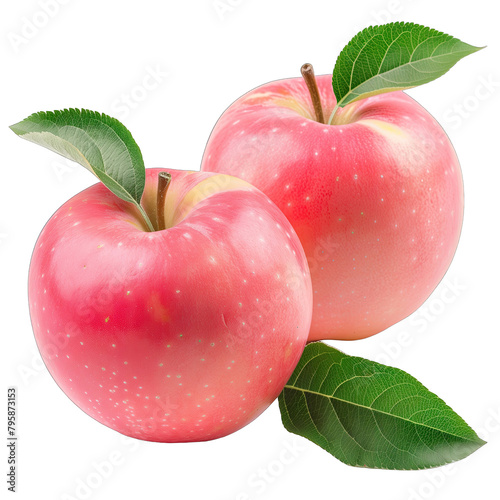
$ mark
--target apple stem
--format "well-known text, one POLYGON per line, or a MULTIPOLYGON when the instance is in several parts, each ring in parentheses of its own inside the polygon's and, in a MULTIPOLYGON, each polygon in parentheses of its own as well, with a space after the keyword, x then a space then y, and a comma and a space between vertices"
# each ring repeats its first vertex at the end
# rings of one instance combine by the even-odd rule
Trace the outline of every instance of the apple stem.
POLYGON ((165 229, 165 202, 166 196, 171 180, 171 174, 167 172, 160 172, 158 175, 157 200, 157 214, 158 230, 162 230, 165 229))
POLYGON ((318 88, 314 73, 313 66, 309 63, 304 63, 301 68, 301 73, 304 80, 308 88, 310 94, 316 117, 317 121, 320 123, 325 123, 324 118, 322 106, 318 88))

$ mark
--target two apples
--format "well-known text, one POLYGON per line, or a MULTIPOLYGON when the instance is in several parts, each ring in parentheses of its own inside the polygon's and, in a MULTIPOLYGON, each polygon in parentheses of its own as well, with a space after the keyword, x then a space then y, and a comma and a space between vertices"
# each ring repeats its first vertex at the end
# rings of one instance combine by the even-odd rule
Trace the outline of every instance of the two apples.
MULTIPOLYGON (((98 183, 66 202, 46 224, 36 244, 29 273, 30 312, 36 340, 47 367, 59 386, 81 409, 100 422, 128 436, 155 441, 173 442, 215 439, 234 432, 256 418, 278 396, 298 362, 306 342, 321 339, 360 339, 380 332, 415 311, 432 292, 449 267, 459 239, 463 210, 463 190, 460 165, 443 128, 417 103, 402 92, 379 94, 339 108, 331 125, 317 118, 318 99, 327 117, 337 107, 329 75, 317 78, 316 100, 303 78, 275 81, 247 93, 226 110, 215 127, 207 145, 200 172, 168 171, 170 184, 162 191, 158 188, 160 169, 146 169, 137 207, 98 183)), ((21 135, 75 158, 106 162, 107 149, 83 151, 60 146, 35 129, 46 117, 22 129, 12 128, 21 135)), ((80 133, 62 123, 63 114, 55 116, 47 129, 74 140, 80 133)))

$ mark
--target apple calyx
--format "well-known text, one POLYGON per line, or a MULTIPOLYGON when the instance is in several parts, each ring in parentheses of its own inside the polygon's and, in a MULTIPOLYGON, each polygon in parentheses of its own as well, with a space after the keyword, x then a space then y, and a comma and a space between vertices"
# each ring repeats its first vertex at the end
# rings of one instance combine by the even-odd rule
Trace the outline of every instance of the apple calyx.
POLYGON ((166 196, 171 180, 171 174, 163 171, 158 174, 157 201, 156 207, 158 230, 160 231, 166 229, 165 224, 165 202, 166 196))
POLYGON ((316 80, 313 67, 311 63, 304 63, 301 68, 301 73, 309 91, 314 109, 316 117, 316 121, 325 124, 323 110, 316 80))

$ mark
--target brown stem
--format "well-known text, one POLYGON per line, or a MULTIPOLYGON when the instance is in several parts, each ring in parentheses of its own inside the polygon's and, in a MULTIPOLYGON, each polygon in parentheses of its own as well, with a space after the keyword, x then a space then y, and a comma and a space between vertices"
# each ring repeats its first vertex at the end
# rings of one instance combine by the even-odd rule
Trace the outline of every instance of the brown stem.
POLYGON ((157 199, 157 214, 158 230, 162 230, 165 229, 165 202, 166 196, 171 180, 171 174, 167 172, 159 172, 158 176, 157 199))
POLYGON ((317 121, 320 123, 325 123, 321 101, 314 73, 313 66, 309 63, 305 63, 301 68, 301 74, 305 81, 309 91, 314 109, 317 121))

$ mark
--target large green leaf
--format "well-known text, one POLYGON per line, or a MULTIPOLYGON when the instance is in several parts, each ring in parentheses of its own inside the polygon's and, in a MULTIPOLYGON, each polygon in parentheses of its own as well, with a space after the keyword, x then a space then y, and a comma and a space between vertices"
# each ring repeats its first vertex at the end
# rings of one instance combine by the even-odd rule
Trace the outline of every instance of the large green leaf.
POLYGON ((122 199, 133 203, 140 209, 151 231, 153 229, 140 204, 145 184, 145 169, 141 151, 129 131, 117 120, 104 114, 88 110, 67 109, 59 111, 35 113, 22 121, 10 127, 20 137, 45 147, 80 164, 96 175, 113 193, 122 199))
POLYGON ((484 444, 472 429, 453 410, 410 375, 401 370, 357 357, 347 355, 321 342, 315 342, 307 345, 297 367, 279 397, 279 402, 283 423, 286 429, 311 440, 345 463, 355 466, 390 469, 420 469, 440 466, 466 457, 484 444))
POLYGON ((351 102, 381 93, 411 88, 432 81, 445 73, 462 58, 481 49, 465 43, 449 35, 417 24, 400 22, 366 28, 355 36, 342 51, 337 59, 333 73, 332 82, 338 106, 342 107, 351 102))

